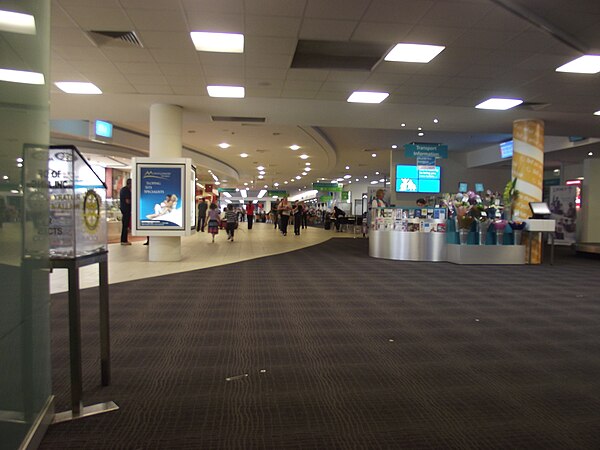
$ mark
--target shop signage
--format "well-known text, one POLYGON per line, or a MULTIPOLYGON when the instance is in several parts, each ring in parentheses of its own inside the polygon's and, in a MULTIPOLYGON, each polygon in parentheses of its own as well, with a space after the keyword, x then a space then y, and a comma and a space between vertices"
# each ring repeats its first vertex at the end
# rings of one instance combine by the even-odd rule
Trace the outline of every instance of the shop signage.
POLYGON ((332 200, 334 198, 330 195, 324 195, 319 197, 319 202, 324 203, 326 203, 332 200))
POLYGON ((344 201, 348 201, 349 199, 349 191, 342 191, 341 194, 341 200, 344 201))
POLYGON ((225 192, 232 193, 237 193, 236 188, 218 188, 218 192, 221 193, 225 192))
POLYGON ((404 145, 405 151, 405 157, 410 158, 422 157, 447 158, 448 156, 448 146, 443 144, 433 143, 412 143, 404 145))
POLYGON ((416 159, 417 163, 415 164, 418 166, 424 166, 431 167, 436 165, 436 160, 435 156, 418 156, 416 159))
POLYGON ((272 197, 282 197, 287 196, 287 191, 285 190, 268 190, 267 192, 267 196, 272 197))
POLYGON ((312 186, 314 190, 325 191, 335 191, 340 187, 338 183, 329 183, 319 182, 317 183, 312 183, 312 186))

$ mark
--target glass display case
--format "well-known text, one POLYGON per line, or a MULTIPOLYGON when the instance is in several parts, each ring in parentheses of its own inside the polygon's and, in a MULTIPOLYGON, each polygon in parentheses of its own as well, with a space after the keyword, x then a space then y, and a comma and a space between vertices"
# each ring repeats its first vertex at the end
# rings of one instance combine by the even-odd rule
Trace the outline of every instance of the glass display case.
POLYGON ((107 250, 106 186, 102 179, 97 175, 75 146, 52 146, 49 151, 48 168, 49 206, 49 252, 51 258, 74 258, 101 252, 107 250))

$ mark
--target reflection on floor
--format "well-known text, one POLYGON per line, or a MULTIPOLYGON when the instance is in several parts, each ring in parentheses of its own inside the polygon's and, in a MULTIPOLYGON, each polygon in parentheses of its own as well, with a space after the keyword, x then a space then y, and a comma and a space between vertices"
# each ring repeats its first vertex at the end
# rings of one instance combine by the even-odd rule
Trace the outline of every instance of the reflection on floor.
MULTIPOLYGON (((220 230, 212 244, 210 234, 199 232, 181 239, 182 260, 178 262, 148 262, 148 246, 143 245, 145 239, 133 241, 132 246, 122 246, 118 244, 109 244, 109 284, 216 266, 292 251, 321 243, 333 237, 361 237, 362 235, 349 232, 338 232, 312 227, 301 231, 301 236, 293 235, 293 227, 288 227, 288 235, 284 237, 280 232, 274 229, 272 224, 255 223, 252 230, 247 230, 247 223, 241 222, 235 233, 235 243, 228 242, 225 230, 220 230)), ((80 288, 98 286, 98 264, 80 268, 80 288)), ((58 269, 51 274, 51 293, 65 292, 68 288, 67 271, 58 269)))

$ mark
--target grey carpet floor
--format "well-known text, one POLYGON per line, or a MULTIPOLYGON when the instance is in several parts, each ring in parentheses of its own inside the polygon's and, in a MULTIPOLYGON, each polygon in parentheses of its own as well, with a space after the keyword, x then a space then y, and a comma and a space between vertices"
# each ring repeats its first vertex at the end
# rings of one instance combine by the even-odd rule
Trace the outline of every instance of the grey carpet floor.
MULTIPOLYGON (((312 449, 391 448, 414 449, 600 448, 600 261, 563 254, 553 266, 460 266, 444 263, 413 263, 368 258, 367 240, 337 239, 299 251, 215 268, 111 285, 111 305, 113 384, 106 388, 99 387, 99 352, 97 330, 97 289, 86 289, 81 296, 84 351, 85 403, 114 400, 121 408, 116 412, 50 427, 41 449, 312 449)), ((66 294, 53 295, 53 341, 54 387, 60 411, 69 405, 68 352, 66 294)))

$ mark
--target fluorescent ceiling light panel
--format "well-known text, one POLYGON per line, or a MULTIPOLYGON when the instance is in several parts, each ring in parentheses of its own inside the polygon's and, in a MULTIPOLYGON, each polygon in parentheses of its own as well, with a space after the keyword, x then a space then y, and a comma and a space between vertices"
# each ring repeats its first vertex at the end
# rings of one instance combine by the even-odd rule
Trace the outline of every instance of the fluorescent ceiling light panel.
POLYGON ((557 68, 556 71, 559 72, 580 73, 593 74, 600 72, 600 55, 585 55, 572 61, 557 68))
POLYGON ((507 110, 519 105, 524 101, 521 99, 517 99, 495 98, 491 98, 475 106, 475 108, 481 109, 498 110, 507 110))
POLYGON ((299 147, 301 146, 299 146, 295 144, 293 146, 292 144, 289 148, 294 151, 295 151, 301 148, 299 147))
POLYGON ((0 10, 0 31, 12 32, 16 33, 34 35, 36 34, 35 20, 32 15, 8 11, 0 10))
POLYGON ((241 190, 240 193, 243 198, 247 198, 247 191, 245 190, 241 190))
POLYGON ((230 144, 224 142, 219 144, 219 147, 223 149, 226 149, 230 147, 230 144))
POLYGON ((102 94, 102 91, 96 86, 92 83, 86 82, 56 82, 55 85, 61 90, 66 93, 73 94, 95 95, 102 94))
POLYGON ((244 34, 226 33, 200 32, 191 32, 190 35, 195 47, 197 51, 236 53, 243 53, 244 49, 244 34))
POLYGON ((244 98, 245 94, 245 90, 244 87, 238 86, 207 86, 207 90, 210 97, 229 98, 244 98))
POLYGON ((594 115, 600 116, 600 110, 599 110, 595 112, 594 111, 594 115))
POLYGON ((443 46, 420 44, 399 43, 384 57, 384 61, 401 62, 428 63, 446 48, 443 46))
POLYGON ((380 103, 384 101, 389 95, 389 93, 377 92, 354 91, 348 98, 346 102, 363 103, 380 103))
POLYGON ((44 85, 45 83, 44 75, 41 73, 8 69, 0 69, 0 81, 2 81, 38 85, 44 85))
POLYGON ((230 198, 231 198, 231 194, 228 192, 223 192, 224 195, 230 198))

